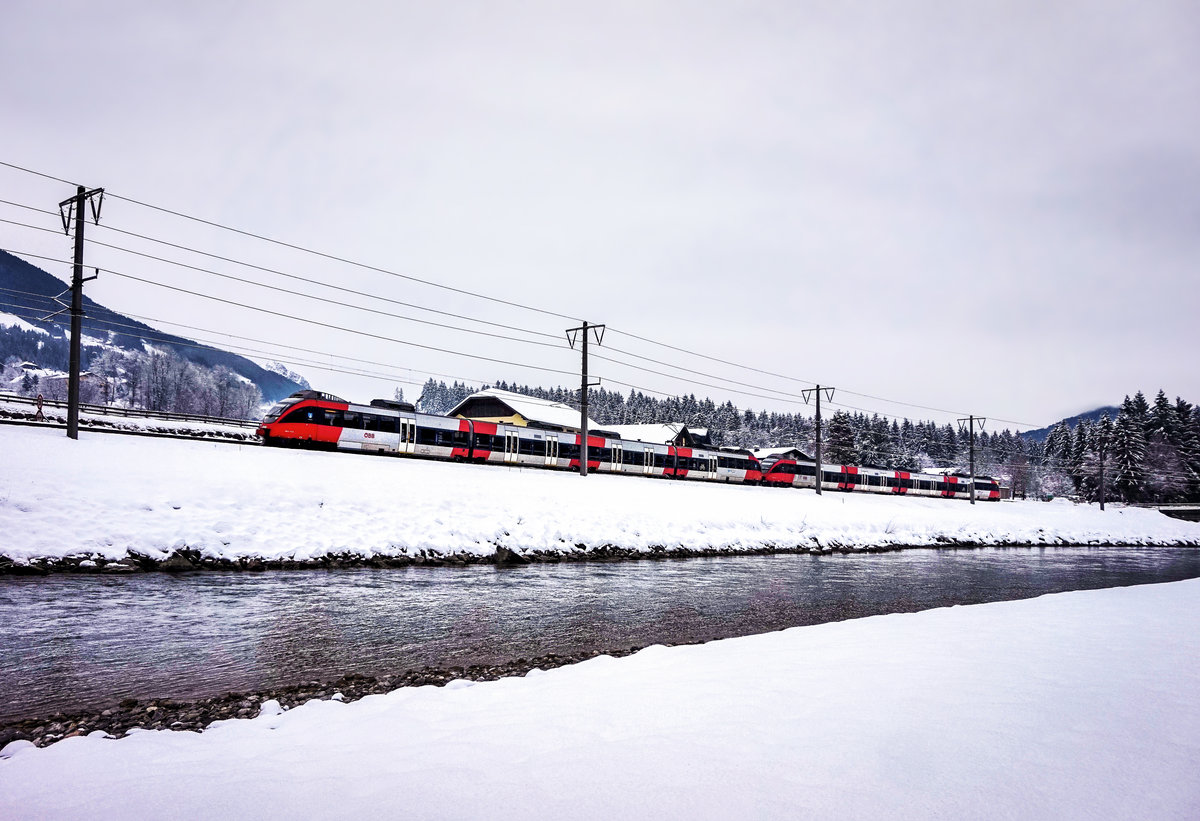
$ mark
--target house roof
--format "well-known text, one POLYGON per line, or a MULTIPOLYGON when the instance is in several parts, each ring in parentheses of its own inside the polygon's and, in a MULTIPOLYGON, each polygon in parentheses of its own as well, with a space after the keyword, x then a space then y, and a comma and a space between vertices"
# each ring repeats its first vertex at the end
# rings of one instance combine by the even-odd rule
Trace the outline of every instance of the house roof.
MULTIPOLYGON (((470 405, 482 399, 494 399, 508 407, 514 414, 519 415, 528 421, 550 426, 578 431, 580 426, 580 411, 565 404, 519 394, 493 388, 489 388, 470 395, 449 411, 447 416, 468 416, 462 411, 470 409, 470 405)), ((588 423, 589 431, 603 427, 589 417, 588 423)))
POLYGON ((789 447, 757 448, 751 451, 755 457, 761 461, 772 457, 781 458, 786 456, 800 458, 807 461, 811 461, 811 456, 805 453, 797 447, 793 446, 789 447))

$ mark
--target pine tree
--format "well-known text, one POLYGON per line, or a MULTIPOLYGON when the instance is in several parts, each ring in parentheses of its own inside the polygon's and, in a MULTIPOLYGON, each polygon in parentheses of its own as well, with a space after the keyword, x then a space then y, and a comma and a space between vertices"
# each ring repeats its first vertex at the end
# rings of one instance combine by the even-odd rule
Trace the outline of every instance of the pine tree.
POLYGON ((1068 467, 1077 491, 1081 488, 1082 480, 1082 468, 1088 451, 1092 430, 1092 425, 1084 419, 1075 430, 1073 443, 1069 458, 1068 467))
POLYGON ((857 450, 852 418, 846 411, 838 410, 829 421, 827 431, 825 435, 825 452, 823 456, 823 463, 841 465, 852 464, 856 462, 857 450))
POLYGON ((1115 422, 1110 450, 1112 457, 1114 491, 1124 500, 1130 502, 1140 501, 1144 497, 1146 485, 1144 467, 1146 448, 1144 425, 1139 407, 1127 395, 1115 422))
POLYGON ((1151 438, 1157 435, 1164 441, 1169 442, 1173 445, 1177 444, 1178 418, 1175 407, 1170 403, 1164 391, 1160 389, 1150 411, 1146 427, 1147 438, 1151 438))

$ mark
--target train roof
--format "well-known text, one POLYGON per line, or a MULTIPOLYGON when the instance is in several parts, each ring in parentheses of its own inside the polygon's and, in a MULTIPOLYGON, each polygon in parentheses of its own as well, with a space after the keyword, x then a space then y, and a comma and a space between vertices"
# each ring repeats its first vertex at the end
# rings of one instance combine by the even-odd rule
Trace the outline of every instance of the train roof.
POLYGON ((397 411, 411 412, 415 411, 415 406, 411 403, 401 401, 384 399, 374 399, 369 403, 373 407, 384 408, 397 411))
POLYGON ((334 402, 349 404, 347 400, 341 398, 334 395, 312 390, 301 390, 292 394, 287 398, 306 399, 334 402))

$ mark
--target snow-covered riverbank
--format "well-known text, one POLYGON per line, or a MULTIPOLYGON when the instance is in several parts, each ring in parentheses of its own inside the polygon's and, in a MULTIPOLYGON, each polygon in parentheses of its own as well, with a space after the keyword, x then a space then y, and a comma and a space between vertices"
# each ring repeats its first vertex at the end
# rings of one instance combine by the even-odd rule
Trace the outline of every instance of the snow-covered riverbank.
POLYGON ((213 560, 261 559, 304 563, 332 555, 367 557, 492 557, 500 546, 518 555, 537 552, 576 555, 609 547, 643 554, 674 551, 754 551, 773 548, 849 548, 951 544, 1200 544, 1200 524, 1173 520, 1154 511, 1038 502, 982 503, 811 492, 596 475, 586 477, 534 470, 209 443, 82 434, 79 441, 68 440, 60 431, 0 427, 0 556, 17 563, 71 557, 119 561, 132 556, 161 561, 180 550, 213 560))
POLYGON ((1200 806, 1200 579, 1168 584, 1057 594, 1036 599, 859 619, 693 646, 653 647, 623 659, 600 657, 577 665, 493 682, 402 689, 349 704, 317 700, 283 713, 218 723, 203 733, 141 732, 119 740, 78 736, 39 750, 17 742, 0 761, 0 814, 8 819, 97 818, 721 818, 1196 818, 1200 806))

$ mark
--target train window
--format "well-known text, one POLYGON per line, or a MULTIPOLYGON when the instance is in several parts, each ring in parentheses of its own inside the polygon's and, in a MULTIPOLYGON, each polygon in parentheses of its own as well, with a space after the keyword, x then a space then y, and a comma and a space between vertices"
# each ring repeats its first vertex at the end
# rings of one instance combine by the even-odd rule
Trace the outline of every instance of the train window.
POLYGON ((796 465, 796 473, 800 475, 815 477, 816 473, 815 465, 796 465))
POLYGON ((544 444, 533 439, 521 438, 518 445, 518 453, 522 455, 544 455, 544 444))
POLYGON ((912 489, 915 487, 914 482, 911 478, 904 478, 900 480, 900 487, 907 489, 912 489))
POLYGON ((437 445, 437 428, 421 427, 417 431, 417 444, 426 445, 437 445))
POLYGON ((882 477, 875 475, 867 475, 867 482, 868 486, 878 487, 882 486, 882 477))
POLYGON ((363 426, 365 430, 372 431, 381 431, 381 417, 373 414, 363 414, 363 426))
POLYGON ((481 450, 490 450, 492 446, 492 442, 493 436, 489 434, 477 433, 474 436, 474 448, 481 450))
POLYGON ((290 411, 281 421, 281 423, 306 424, 323 424, 324 420, 324 414, 321 408, 306 407, 290 411))
POLYGON ((570 443, 560 443, 559 450, 560 457, 569 460, 578 460, 580 456, 580 448, 578 444, 570 443))
POLYGON ((930 480, 918 480, 918 489, 925 491, 930 491, 934 490, 934 482, 930 480))

